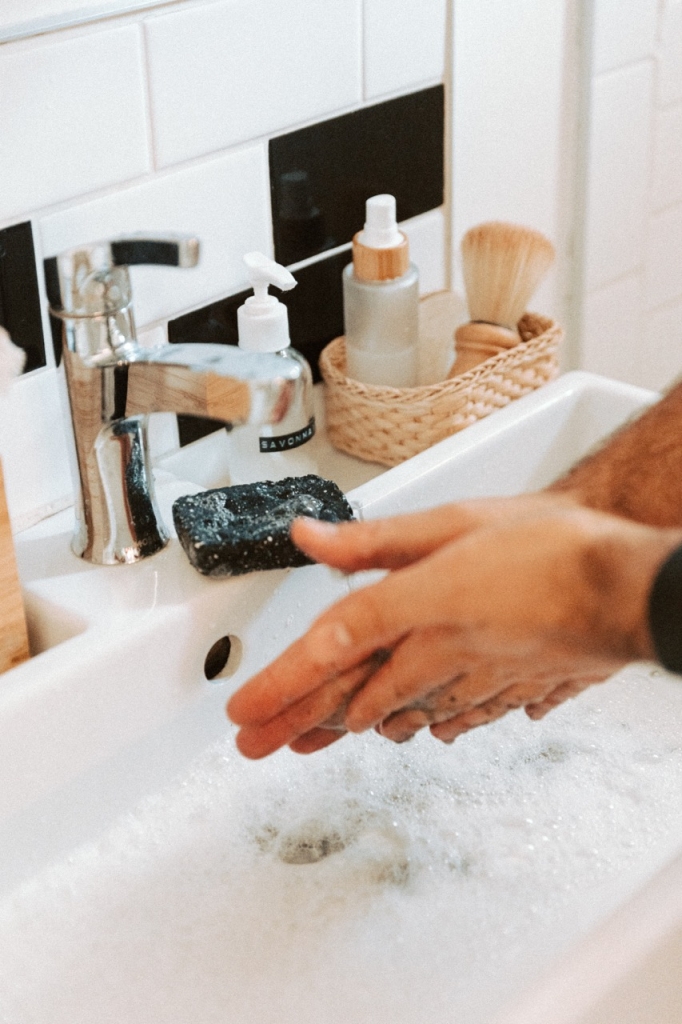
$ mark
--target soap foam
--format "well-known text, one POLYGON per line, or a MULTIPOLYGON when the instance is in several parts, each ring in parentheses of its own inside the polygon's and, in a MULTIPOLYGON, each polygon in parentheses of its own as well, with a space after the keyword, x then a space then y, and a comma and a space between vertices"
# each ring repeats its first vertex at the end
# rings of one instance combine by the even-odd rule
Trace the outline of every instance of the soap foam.
POLYGON ((148 799, 100 838, 21 886, 0 907, 0 1018, 14 1024, 280 1024, 289 1021, 331 1024, 481 1022, 654 871, 682 843, 682 694, 657 687, 643 674, 592 691, 535 724, 517 712, 446 747, 425 733, 399 747, 375 735, 349 738, 307 759, 284 751, 262 762, 250 763, 236 754, 232 735, 203 755, 190 772, 165 792, 148 799))

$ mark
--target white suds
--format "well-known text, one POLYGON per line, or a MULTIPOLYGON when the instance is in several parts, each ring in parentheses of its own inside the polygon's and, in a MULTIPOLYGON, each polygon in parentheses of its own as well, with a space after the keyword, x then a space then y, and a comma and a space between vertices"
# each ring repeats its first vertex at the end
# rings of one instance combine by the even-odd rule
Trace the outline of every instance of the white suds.
POLYGON ((117 823, 99 842, 82 848, 22 886, 0 908, 0 1019, 16 1024, 345 1024, 480 1024, 667 859, 682 842, 682 697, 656 687, 644 676, 607 684, 534 724, 518 712, 445 748, 426 734, 399 748, 373 734, 348 738, 309 758, 283 752, 263 762, 248 763, 235 752, 232 735, 206 753, 188 776, 117 823))

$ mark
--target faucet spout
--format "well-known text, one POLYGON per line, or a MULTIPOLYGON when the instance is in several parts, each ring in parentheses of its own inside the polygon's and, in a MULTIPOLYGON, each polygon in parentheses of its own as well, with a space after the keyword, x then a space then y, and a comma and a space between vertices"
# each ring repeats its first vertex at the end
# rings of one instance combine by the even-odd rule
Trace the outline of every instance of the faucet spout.
POLYGON ((278 423, 287 415, 301 377, 300 369, 276 355, 244 352, 233 347, 208 344, 181 344, 143 351, 127 367, 126 415, 148 414, 154 412, 173 412, 217 419, 231 424, 252 423, 278 423))

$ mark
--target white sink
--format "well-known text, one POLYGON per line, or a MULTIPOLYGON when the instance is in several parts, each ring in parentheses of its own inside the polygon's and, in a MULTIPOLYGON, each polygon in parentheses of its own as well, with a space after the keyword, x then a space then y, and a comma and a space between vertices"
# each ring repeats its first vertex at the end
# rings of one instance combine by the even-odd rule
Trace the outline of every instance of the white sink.
MULTIPOLYGON (((319 566, 215 582, 196 575, 176 543, 141 566, 90 568, 69 553, 70 513, 62 513, 18 537, 17 553, 38 656, 0 679, 0 1019, 17 1024, 269 1022, 487 1022, 498 1012, 517 1022, 514 999, 530 1014, 557 970, 571 961, 561 955, 628 899, 682 844, 682 690, 652 666, 636 666, 535 724, 518 712, 445 748, 427 734, 400 748, 375 736, 351 737, 308 759, 283 751, 263 762, 249 763, 237 756, 223 706, 231 691, 301 633, 319 610, 361 582, 319 566), (204 672, 206 653, 222 637, 232 638, 231 656, 221 677, 209 683, 204 672)), ((546 484, 656 395, 591 375, 574 372, 348 493, 360 517, 374 517, 473 496, 515 493, 546 484)), ((158 476, 165 516, 175 496, 222 482, 224 433, 168 460, 158 476)), ((336 455, 336 471, 350 474, 353 462, 336 455)), ((355 465, 364 480, 378 471, 355 465)))

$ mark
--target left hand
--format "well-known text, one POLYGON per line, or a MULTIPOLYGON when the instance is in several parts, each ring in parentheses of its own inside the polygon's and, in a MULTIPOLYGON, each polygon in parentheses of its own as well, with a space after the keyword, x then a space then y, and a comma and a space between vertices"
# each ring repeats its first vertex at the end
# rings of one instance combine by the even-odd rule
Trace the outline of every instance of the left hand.
POLYGON ((646 613, 648 592, 657 566, 680 540, 679 531, 659 530, 581 507, 569 496, 545 493, 514 498, 466 502, 394 519, 334 526, 301 519, 291 528, 294 541, 313 558, 348 571, 379 567, 393 570, 382 581, 351 594, 325 612, 299 640, 231 697, 227 713, 242 727, 236 742, 246 757, 263 757, 286 743, 299 752, 310 752, 332 743, 347 730, 358 732, 374 726, 389 739, 404 740, 427 724, 434 735, 445 741, 521 706, 534 718, 635 658, 652 656, 646 613))

